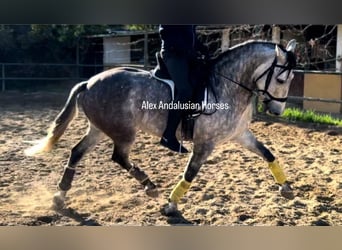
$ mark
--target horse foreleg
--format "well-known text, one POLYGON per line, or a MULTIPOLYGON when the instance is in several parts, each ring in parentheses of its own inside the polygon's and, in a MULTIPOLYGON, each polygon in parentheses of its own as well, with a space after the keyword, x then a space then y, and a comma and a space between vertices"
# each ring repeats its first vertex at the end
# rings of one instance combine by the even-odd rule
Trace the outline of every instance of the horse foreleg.
POLYGON ((146 194, 151 197, 158 197, 158 191, 156 186, 150 179, 147 174, 138 167, 135 165, 130 163, 129 158, 129 153, 131 144, 132 145, 133 141, 127 141, 123 142, 122 140, 116 140, 115 142, 114 151, 112 156, 112 160, 117 163, 122 167, 127 170, 130 175, 135 178, 138 182, 144 186, 146 194))
POLYGON ((214 143, 205 143, 207 144, 194 145, 194 149, 190 159, 185 170, 182 178, 173 189, 169 197, 169 203, 165 210, 165 215, 171 215, 177 211, 177 205, 181 199, 190 188, 192 182, 194 178, 195 178, 201 167, 211 153, 214 148, 214 143))
POLYGON ((63 208, 66 196, 67 191, 71 188, 71 186, 76 169, 75 170, 76 165, 81 159, 87 151, 88 151, 95 145, 98 140, 101 133, 96 127, 90 126, 88 131, 86 135, 72 148, 70 157, 67 164, 64 169, 64 172, 57 186, 58 192, 55 193, 53 200, 53 209, 59 209, 63 208))
POLYGON ((268 162, 268 166, 275 180, 280 186, 280 194, 284 197, 288 199, 293 199, 294 197, 293 191, 290 185, 282 168, 277 160, 271 152, 259 141, 255 137, 249 130, 246 130, 240 137, 235 140, 246 148, 260 156, 266 161, 268 162))

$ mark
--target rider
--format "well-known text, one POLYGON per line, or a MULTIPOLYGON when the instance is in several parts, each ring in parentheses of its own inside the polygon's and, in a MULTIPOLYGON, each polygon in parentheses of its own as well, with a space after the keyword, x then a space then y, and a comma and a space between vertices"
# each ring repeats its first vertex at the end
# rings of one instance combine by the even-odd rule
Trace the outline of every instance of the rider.
MULTIPOLYGON (((201 52, 203 55, 207 55, 207 48, 197 40, 195 25, 160 25, 159 30, 161 41, 161 56, 175 85, 175 95, 174 102, 185 103, 191 99, 193 93, 193 89, 190 82, 190 62, 194 60, 197 52, 201 52)), ((176 152, 186 153, 189 151, 179 143, 175 135, 178 126, 184 113, 184 110, 170 109, 168 115, 168 119, 167 126, 160 141, 160 144, 176 152)))

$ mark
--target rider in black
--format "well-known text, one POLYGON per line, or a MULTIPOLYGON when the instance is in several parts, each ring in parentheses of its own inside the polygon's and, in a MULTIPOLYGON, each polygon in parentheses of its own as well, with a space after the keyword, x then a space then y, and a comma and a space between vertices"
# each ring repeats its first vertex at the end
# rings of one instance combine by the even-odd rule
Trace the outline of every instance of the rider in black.
MULTIPOLYGON (((160 25, 159 29, 160 37, 162 41, 161 48, 161 56, 175 85, 175 98, 174 102, 187 103, 191 98, 193 93, 193 89, 190 82, 190 63, 196 56, 197 50, 203 54, 207 54, 207 48, 197 40, 195 25, 160 25)), ((186 153, 189 151, 179 143, 175 135, 178 126, 185 111, 184 110, 170 109, 168 116, 168 123, 160 142, 164 146, 176 152, 186 153)))

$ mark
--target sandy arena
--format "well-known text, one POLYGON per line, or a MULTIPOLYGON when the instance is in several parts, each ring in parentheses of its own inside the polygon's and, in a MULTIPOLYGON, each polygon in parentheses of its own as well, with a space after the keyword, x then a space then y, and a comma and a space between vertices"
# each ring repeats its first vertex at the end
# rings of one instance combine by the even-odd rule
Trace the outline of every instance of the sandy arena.
MULTIPOLYGON (((311 124, 294 124, 258 119, 251 124, 251 129, 259 140, 263 142, 278 158, 293 186, 296 198, 290 201, 281 197, 266 164, 261 158, 236 144, 219 145, 201 170, 179 206, 182 216, 166 217, 161 212, 173 187, 181 177, 189 155, 180 155, 169 151, 158 144, 159 138, 140 132, 131 154, 131 160, 147 173, 159 189, 160 195, 154 199, 146 196, 141 185, 110 159, 113 147, 112 142, 108 139, 102 140, 93 151, 85 156, 78 166, 72 188, 67 194, 66 208, 58 213, 51 209, 53 195, 72 147, 86 131, 87 123, 82 109, 53 151, 42 156, 26 157, 23 150, 30 146, 27 141, 37 140, 44 136, 48 127, 63 106, 68 93, 36 93, 26 94, 14 92, 0 94, 0 225, 62 226, 67 225, 175 225, 180 224, 229 226, 234 225, 275 225, 296 226, 325 225, 335 226, 342 224, 342 128, 324 127, 311 124)), ((191 148, 191 143, 186 143, 187 148, 191 148)))

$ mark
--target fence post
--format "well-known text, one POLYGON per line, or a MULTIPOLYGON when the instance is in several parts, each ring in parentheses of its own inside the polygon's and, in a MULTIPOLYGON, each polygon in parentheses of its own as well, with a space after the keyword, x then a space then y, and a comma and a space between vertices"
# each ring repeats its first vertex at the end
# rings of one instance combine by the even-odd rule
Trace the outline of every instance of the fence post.
POLYGON ((280 43, 281 30, 280 30, 279 26, 274 25, 273 27, 272 25, 272 42, 276 43, 280 43))
POLYGON ((1 64, 1 68, 2 74, 1 73, 2 77, 2 92, 4 92, 6 88, 5 87, 5 65, 3 64, 1 64))
POLYGON ((336 51, 336 71, 341 72, 342 70, 342 44, 341 46, 342 38, 342 25, 340 24, 338 25, 337 26, 337 34, 336 51))
POLYGON ((76 64, 77 69, 76 73, 77 81, 80 81, 80 60, 79 56, 80 58, 79 51, 79 38, 77 38, 76 53, 76 64))
POLYGON ((222 32, 222 36, 221 51, 223 52, 229 49, 230 45, 230 28, 226 28, 228 29, 223 29, 222 32))
POLYGON ((259 100, 257 95, 253 95, 252 98, 252 110, 253 108, 252 113, 253 117, 258 115, 258 104, 259 100))
POLYGON ((147 69, 148 63, 148 58, 149 60, 148 55, 148 34, 147 29, 145 29, 144 38, 144 68, 147 69))

